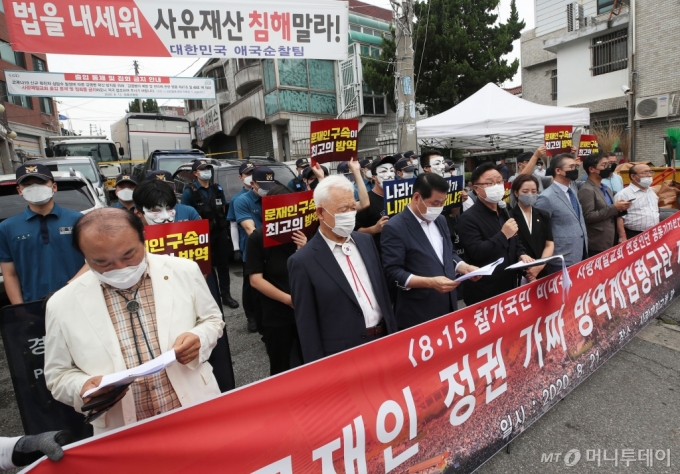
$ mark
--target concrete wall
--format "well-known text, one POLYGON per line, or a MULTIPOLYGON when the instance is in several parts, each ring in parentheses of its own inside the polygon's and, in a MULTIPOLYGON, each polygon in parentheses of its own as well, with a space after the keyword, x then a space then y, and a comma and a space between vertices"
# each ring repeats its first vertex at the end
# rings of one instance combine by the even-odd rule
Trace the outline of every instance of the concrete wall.
MULTIPOLYGON (((535 23, 538 36, 544 35, 565 28, 567 24, 567 15, 566 11, 567 5, 574 2, 574 0, 535 0, 535 23)), ((596 16, 597 5, 596 0, 583 0, 584 10, 584 17, 596 16)))

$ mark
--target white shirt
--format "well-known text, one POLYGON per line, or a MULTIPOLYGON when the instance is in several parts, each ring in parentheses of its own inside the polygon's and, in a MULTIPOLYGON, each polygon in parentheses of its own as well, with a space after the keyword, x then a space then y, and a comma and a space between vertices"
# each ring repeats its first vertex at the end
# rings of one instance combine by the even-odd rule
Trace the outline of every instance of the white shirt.
POLYGON ((633 184, 631 184, 619 192, 615 196, 614 201, 629 201, 634 198, 636 200, 631 203, 631 207, 627 210, 627 214, 623 217, 625 228, 635 231, 644 231, 654 226, 659 223, 659 217, 658 196, 649 188, 644 190, 633 184))
POLYGON ((319 232, 328 245, 343 273, 354 293, 356 298, 360 305, 364 316, 366 327, 369 328, 377 326, 382 318, 382 313, 379 305, 369 276, 364 262, 358 249, 352 238, 348 237, 346 241, 342 244, 333 241, 327 238, 320 230, 319 232), (342 251, 343 246, 348 246, 350 255, 349 258, 356 273, 356 281, 350 268, 346 254, 342 251))
POLYGON ((545 177, 546 173, 546 172, 545 168, 540 170, 537 168, 535 168, 533 172, 534 175, 541 177, 545 177))
POLYGON ((527 216, 523 209, 522 210, 520 206, 521 214, 523 215, 528 227, 530 234, 532 233, 532 228, 533 212, 533 208, 530 208, 530 213, 528 218, 527 216))
POLYGON ((0 471, 2 471, 17 468, 12 462, 12 457, 14 448, 21 436, 10 438, 0 437, 0 471))

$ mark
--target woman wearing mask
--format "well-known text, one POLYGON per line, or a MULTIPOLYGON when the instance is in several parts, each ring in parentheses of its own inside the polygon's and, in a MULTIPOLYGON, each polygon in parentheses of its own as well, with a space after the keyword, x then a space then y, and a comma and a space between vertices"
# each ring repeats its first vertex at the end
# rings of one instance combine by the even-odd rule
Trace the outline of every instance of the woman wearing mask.
MULTIPOLYGON (((288 258, 307 243, 307 237, 299 230, 292 235, 293 242, 264 249, 263 228, 261 227, 252 232, 248 238, 246 270, 252 287, 261 293, 264 341, 270 363, 270 376, 287 371, 297 365, 291 366, 291 357, 301 363, 302 357, 296 326, 287 267, 288 258)), ((292 193, 286 186, 278 185, 270 190, 266 196, 274 196, 292 193)))
MULTIPOLYGON (((554 251, 554 245, 550 217, 547 212, 534 207, 538 197, 538 180, 534 175, 521 174, 514 180, 511 190, 518 203, 512 211, 512 216, 517 223, 519 238, 528 256, 534 259, 539 259, 551 257, 554 251)), ((526 279, 530 282, 545 276, 545 265, 528 268, 525 274, 526 279)))

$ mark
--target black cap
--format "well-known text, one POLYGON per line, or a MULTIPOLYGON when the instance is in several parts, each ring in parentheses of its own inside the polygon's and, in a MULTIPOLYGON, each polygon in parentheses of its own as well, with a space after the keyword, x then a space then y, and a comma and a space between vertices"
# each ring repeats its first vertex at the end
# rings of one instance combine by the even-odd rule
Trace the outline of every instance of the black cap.
POLYGON ((16 170, 16 183, 19 184, 25 179, 33 176, 38 178, 44 181, 54 180, 52 173, 47 166, 40 164, 35 164, 33 165, 27 164, 23 165, 16 170))
POLYGON ((446 164, 445 167, 444 172, 450 172, 456 169, 454 164, 446 164))
POLYGON ((371 160, 369 159, 364 159, 359 162, 361 168, 365 168, 369 166, 371 162, 371 160))
POLYGON ((407 158, 403 158, 399 160, 398 160, 394 166, 396 172, 397 171, 401 171, 410 172, 415 171, 415 166, 412 165, 411 161, 407 158))
POLYGON ((246 163, 242 163, 239 167, 239 174, 242 175, 246 173, 251 173, 254 171, 255 167, 252 163, 248 162, 244 162, 246 163))
MULTIPOLYGON (((311 166, 306 168, 302 171, 302 176, 303 178, 308 180, 312 177, 316 177, 315 176, 313 172, 313 168, 311 166)), ((320 165, 324 173, 324 176, 329 176, 329 172, 328 168, 322 165, 320 165)))
POLYGON ((252 176, 254 182, 257 182, 258 186, 267 191, 273 188, 277 184, 275 180, 275 175, 274 171, 270 168, 265 166, 260 166, 255 169, 252 176))
POLYGON ((174 184, 171 173, 167 171, 163 170, 158 170, 154 171, 149 171, 146 175, 144 180, 149 181, 157 180, 166 182, 170 184, 174 184))
POLYGON ((207 160, 201 159, 203 160, 195 160, 192 165, 192 171, 202 170, 204 169, 212 166, 207 160))
POLYGON ((344 161, 345 162, 341 162, 337 167, 337 173, 340 174, 349 174, 350 172, 349 166, 348 162, 344 161))
POLYGON ((403 156, 401 153, 397 153, 393 155, 393 156, 396 162, 397 161, 401 159, 404 158, 404 154, 403 156))
POLYGON ((533 154, 532 152, 525 152, 518 155, 516 159, 517 163, 526 162, 527 162, 532 158, 533 154))
POLYGON ((444 161, 446 165, 451 166, 453 166, 453 160, 449 159, 445 159, 444 161))
POLYGON ((419 155, 418 155, 413 151, 410 150, 404 153, 404 157, 409 158, 413 157, 418 158, 419 158, 419 155))
POLYGON ((306 158, 301 158, 296 161, 296 168, 304 168, 310 166, 309 160, 306 158))
POLYGON ((115 186, 117 186, 122 183, 127 182, 132 183, 130 184, 138 185, 139 183, 138 179, 135 177, 131 175, 127 174, 119 174, 116 178, 116 182, 115 186))
POLYGON ((386 164, 390 164, 394 165, 397 161, 394 156, 386 156, 381 159, 375 159, 371 165, 371 171, 374 176, 376 172, 376 168, 380 165, 386 164))

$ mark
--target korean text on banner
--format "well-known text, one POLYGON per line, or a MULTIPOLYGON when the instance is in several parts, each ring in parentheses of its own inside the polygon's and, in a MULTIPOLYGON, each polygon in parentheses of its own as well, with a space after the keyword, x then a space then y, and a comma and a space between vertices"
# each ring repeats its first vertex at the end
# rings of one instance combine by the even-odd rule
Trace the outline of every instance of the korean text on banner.
POLYGON ((212 107, 203 115, 196 120, 196 132, 198 140, 202 141, 211 136, 222 131, 222 126, 220 108, 219 104, 217 104, 212 107))
MULTIPOLYGON (((386 181, 383 182, 383 191, 385 215, 390 217, 403 211, 408 206, 412 199, 415 178, 402 180, 386 181)), ((449 191, 445 202, 444 207, 457 207, 462 206, 461 193, 463 189, 463 176, 445 178, 449 183, 449 191)))
POLYGON ((544 141, 547 151, 548 156, 555 156, 562 153, 571 153, 573 130, 573 126, 556 125, 558 126, 545 126, 544 137, 544 141))
POLYGON ((86 73, 56 73, 25 71, 5 71, 5 75, 8 91, 12 95, 38 96, 80 97, 101 98, 129 98, 213 100, 216 96, 214 80, 209 78, 194 78, 108 74, 93 71, 86 73))
POLYGON ((592 154, 596 154, 599 153, 597 138, 595 135, 581 135, 579 140, 578 155, 579 158, 584 159, 592 154))
POLYGON ((324 120, 312 121, 310 125, 310 156, 313 163, 324 163, 336 161, 349 161, 358 157, 358 120, 354 119, 330 119, 324 120))
POLYGON ((624 346, 676 298, 680 289, 679 216, 670 218, 642 234, 567 270, 574 284, 565 301, 560 297, 562 274, 550 276, 466 308, 204 402, 73 446, 58 464, 45 460, 30 471, 36 474, 60 472, 94 472, 108 474, 139 471, 140 459, 155 472, 180 473, 192 460, 201 459, 201 473, 224 473, 224 460, 228 458, 230 474, 296 474, 312 472, 333 472, 339 465, 345 472, 400 473, 425 471, 471 473, 541 417, 624 346), (200 437, 187 437, 186 432, 202 433, 200 437), (166 446, 178 446, 182 449, 168 450, 166 446))
POLYGON ((265 197, 262 198, 262 217, 264 232, 263 239, 265 248, 276 246, 292 242, 292 236, 295 231, 301 231, 306 235, 310 237, 319 224, 313 197, 313 191, 265 197))
POLYGON ((209 220, 195 220, 173 223, 145 226, 144 230, 146 243, 146 249, 149 253, 167 255, 189 259, 197 262, 204 275, 211 273, 211 255, 209 241, 209 220))
POLYGON ((32 52, 108 56, 129 56, 133 51, 136 56, 157 57, 283 59, 303 58, 335 60, 347 59, 348 15, 348 2, 325 0, 258 0, 254 1, 232 0, 225 2, 214 0, 196 0, 189 2, 174 0, 45 0, 27 1, 6 0, 4 13, 13 49, 32 52))

